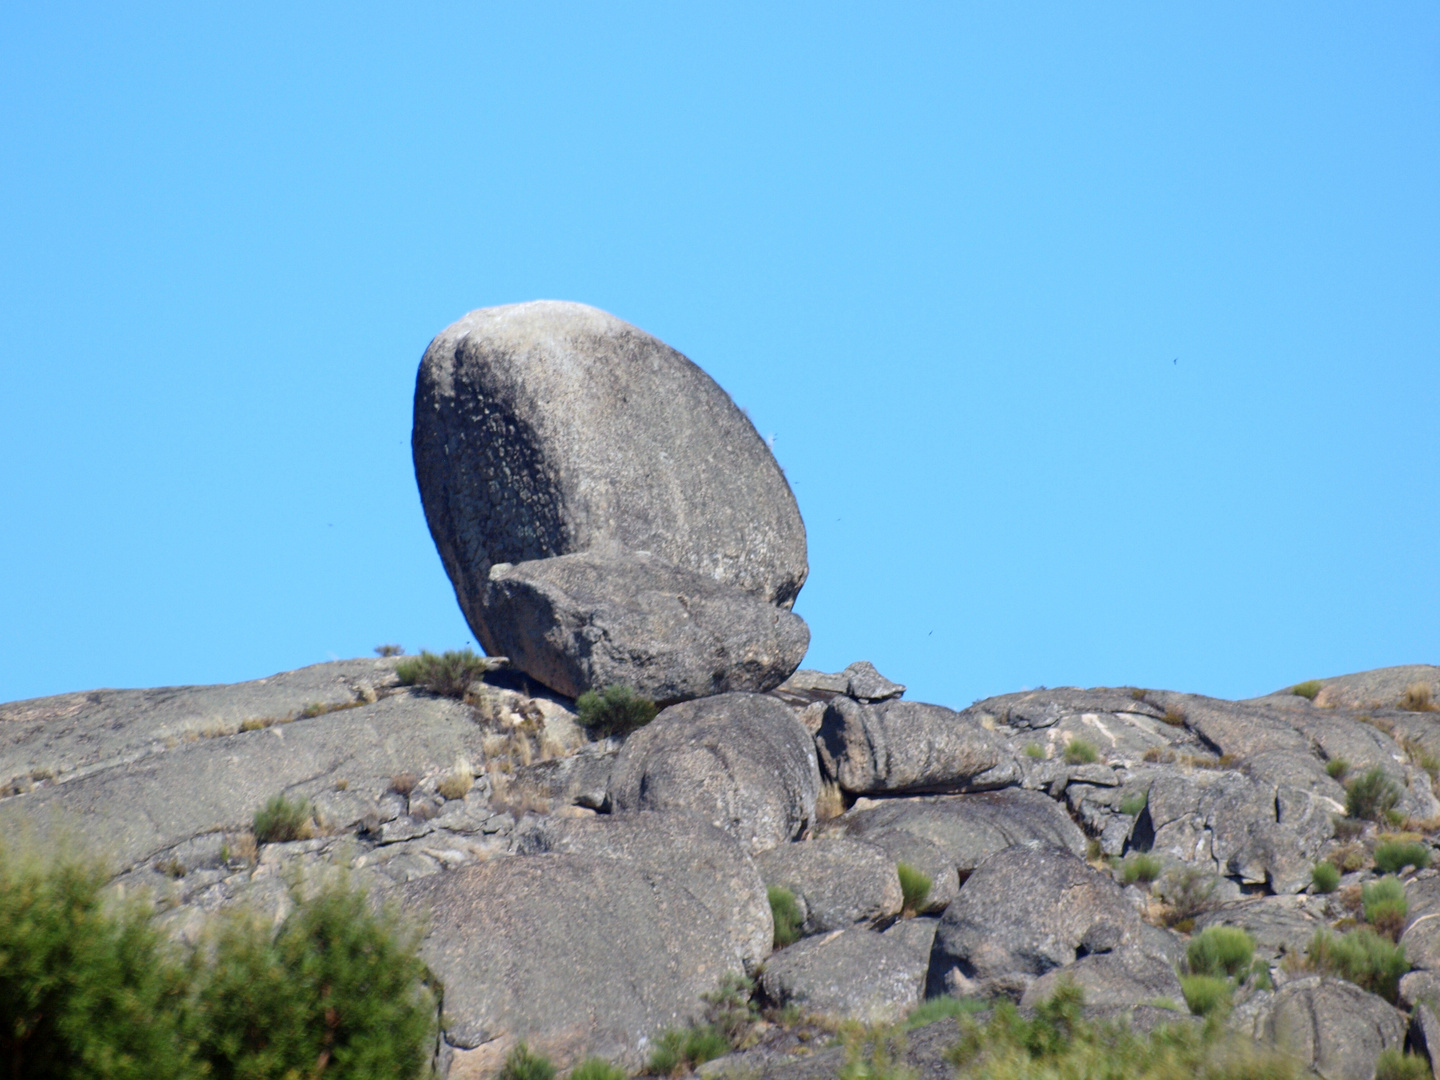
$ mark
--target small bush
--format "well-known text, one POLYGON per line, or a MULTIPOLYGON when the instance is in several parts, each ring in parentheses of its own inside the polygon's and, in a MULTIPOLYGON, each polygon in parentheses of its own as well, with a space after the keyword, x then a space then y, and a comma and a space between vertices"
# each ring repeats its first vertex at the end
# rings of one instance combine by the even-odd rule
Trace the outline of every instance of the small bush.
POLYGON ((392 776, 390 790, 407 799, 418 783, 418 779, 413 773, 403 772, 392 776))
POLYGON ((1317 893, 1326 894, 1333 893, 1338 886, 1341 878, 1341 872, 1332 862, 1322 861, 1315 866, 1312 872, 1312 882, 1314 889, 1317 893))
POLYGON ((975 998, 959 998, 949 995, 927 999, 909 1013, 905 1020, 905 1027, 910 1030, 925 1026, 941 1019, 966 1017, 985 1010, 989 1006, 987 1001, 975 998))
POLYGON ((651 722, 658 713, 655 703, 636 694, 632 688, 619 684, 611 684, 598 693, 593 690, 582 693, 576 702, 578 723, 600 737, 625 734, 651 722))
POLYGON ((1187 718, 1184 712, 1178 710, 1173 708, 1167 708, 1161 719, 1166 724, 1173 727, 1184 727, 1187 722, 1187 718))
POLYGON ((463 699, 474 682, 483 676, 488 669, 487 661, 469 648, 459 650, 450 650, 438 655, 424 650, 417 656, 401 660, 395 667, 396 675, 402 685, 421 687, 439 695, 463 699))
POLYGON ((283 794, 277 794, 263 805, 253 816, 252 832, 259 843, 288 842, 309 838, 314 835, 313 809, 310 803, 302 799, 289 799, 283 794))
POLYGON ((1215 926, 1207 928, 1193 937, 1187 948, 1186 958, 1189 971, 1195 975, 1237 978, 1247 971, 1254 957, 1254 941, 1244 929, 1225 926, 1215 926))
POLYGON ((1320 680, 1307 680, 1292 687, 1291 693, 1296 696, 1300 696, 1308 700, 1313 701, 1319 693, 1323 685, 1320 680))
POLYGON ((1147 694, 1147 690, 1140 688, 1132 688, 1130 692, 1131 699, 1137 701, 1145 701, 1147 694))
POLYGON ((1075 765, 1098 763, 1099 755, 1095 746, 1087 741, 1079 739, 1072 739, 1067 745, 1065 751, 1065 759, 1068 764, 1075 765))
POLYGON ((1146 807, 1148 800, 1148 793, 1140 792, 1123 797, 1120 806, 1121 813, 1130 816, 1138 816, 1146 807))
POLYGON ((922 910, 928 899, 933 883, 931 877, 907 863, 901 862, 896 865, 902 893, 902 908, 904 912, 914 914, 922 910))
POLYGON ((1433 1075, 1430 1063, 1424 1056, 1411 1053, 1405 1053, 1397 1048, 1383 1050, 1376 1063, 1375 1080, 1430 1080, 1433 1075))
POLYGON ((1397 804, 1401 794, 1399 787, 1377 766, 1347 783, 1347 815, 1353 819, 1384 821, 1397 804))
POLYGON ((462 799, 472 790, 474 783, 473 771, 469 765, 458 764, 453 770, 439 781, 436 791, 447 800, 457 800, 462 799))
POLYGON ((1395 877, 1384 877, 1371 884, 1364 886, 1362 890, 1362 904, 1366 921, 1372 925, 1378 933, 1384 934, 1393 940, 1398 938, 1403 928, 1408 905, 1403 884, 1395 877))
POLYGON ((1124 860, 1121 867, 1121 882, 1126 885, 1152 882, 1160 875, 1161 863, 1158 857, 1148 854, 1133 854, 1124 860))
POLYGON ((1185 866, 1177 869, 1162 882, 1163 895, 1170 905, 1166 920, 1172 928, 1186 930, 1198 916, 1214 907, 1214 893, 1219 883, 1218 877, 1196 866, 1185 866))
POLYGON ((1361 843, 1346 843, 1330 852, 1327 856, 1327 860, 1337 867, 1342 873, 1349 873, 1363 869, 1370 865, 1370 857, 1368 851, 1361 843))
POLYGON ((1369 927, 1363 928, 1338 936, 1327 930, 1318 930, 1307 947, 1306 962, 1313 970, 1339 976, 1394 1003, 1397 997, 1399 979, 1410 969, 1403 948, 1382 937, 1369 927))
POLYGON ((1035 760, 1039 760, 1045 758, 1045 752, 1042 746, 1038 743, 1030 742, 1024 748, 1024 754, 1028 757, 1035 760))
POLYGON ((1233 985, 1228 979, 1202 974, 1193 974, 1180 977, 1180 981, 1187 1006, 1193 1014, 1208 1017, 1214 1015, 1223 1016, 1230 1011, 1233 995, 1233 985))
POLYGON ((373 651, 380 657, 394 657, 403 656, 405 652, 404 648, 397 644, 383 644, 375 647, 373 651))
POLYGON ((792 944, 800 938, 803 921, 794 895, 790 890, 777 886, 772 886, 767 889, 768 898, 772 913, 774 925, 773 946, 778 949, 792 944))
POLYGON ((698 1025, 683 1030, 669 1029, 658 1037, 648 1063, 648 1073, 659 1076, 669 1076, 675 1073, 683 1066, 690 1069, 728 1053, 733 1048, 719 1031, 708 1025, 698 1025))
POLYGON ((498 1080, 553 1080, 557 1070, 551 1061, 545 1056, 532 1052, 526 1043, 520 1042, 507 1056, 498 1075, 498 1080))
POLYGON ((628 1080, 628 1073, 618 1066, 601 1058, 592 1056, 581 1061, 568 1075, 568 1080, 628 1080))
POLYGON ((1350 768, 1348 761, 1342 758, 1333 758, 1328 761, 1326 765, 1326 771, 1329 776, 1337 780, 1343 780, 1350 768))
POLYGON ((905 1064, 906 1030, 903 1026, 876 1025, 864 1026, 852 1021, 842 1025, 839 1035, 845 1051, 845 1062, 837 1072, 837 1080, 915 1080, 916 1072, 905 1064))
POLYGON ((1402 710, 1422 712, 1432 712, 1437 710, 1430 685, 1424 682, 1416 682, 1408 685, 1397 703, 1402 710))
POLYGON ((843 792, 837 783, 827 781, 822 784, 816 801, 815 816, 817 822, 829 821, 842 815, 845 809, 843 792))
POLYGON ((1380 844, 1375 848, 1374 857, 1375 865, 1382 873, 1393 874, 1408 866, 1418 869, 1426 868, 1430 861, 1430 847, 1420 842, 1389 841, 1380 844))
POLYGON ((751 999, 755 988, 753 980, 736 972, 725 975, 716 989, 700 996, 705 1005, 705 1021, 723 1036, 731 1046, 739 1046, 759 1018, 758 1010, 751 999))

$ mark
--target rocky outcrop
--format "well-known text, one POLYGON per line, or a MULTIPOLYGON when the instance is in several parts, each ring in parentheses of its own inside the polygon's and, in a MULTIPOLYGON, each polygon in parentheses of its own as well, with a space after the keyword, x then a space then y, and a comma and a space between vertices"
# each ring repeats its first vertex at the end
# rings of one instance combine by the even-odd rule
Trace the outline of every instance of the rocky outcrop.
POLYGON ((474 311, 439 333, 424 354, 417 379, 412 450, 426 518, 467 620, 489 653, 499 651, 485 599, 490 570, 495 563, 521 563, 616 545, 634 552, 648 552, 668 562, 788 609, 807 576, 804 529, 790 488, 763 439, 720 387, 688 359, 642 330, 582 304, 537 301, 474 311))
POLYGON ((986 860, 970 876, 939 922, 931 959, 926 995, 1010 993, 1018 997, 1037 977, 1074 962, 1080 954, 1112 951, 1140 941, 1140 917, 1112 879, 1095 871, 1066 850, 1037 843, 1009 847, 986 860))
POLYGON ((770 696, 737 693, 720 695, 671 706, 648 725, 630 736, 617 758, 610 780, 610 801, 616 810, 678 811, 696 815, 731 834, 754 854, 796 837, 813 822, 820 781, 813 740, 790 708, 770 696))
POLYGON ((544 685, 571 697, 612 684, 626 684, 645 697, 664 703, 734 691, 763 692, 780 684, 795 670, 809 645, 809 630, 799 616, 711 578, 676 566, 650 554, 596 550, 512 565, 501 563, 491 566, 484 601, 491 638, 487 645, 544 685))
POLYGON ((929 956, 922 938, 895 933, 877 933, 860 926, 806 939, 773 955, 766 965, 760 983, 767 998, 779 1005, 794 1004, 807 1013, 833 1020, 855 1019, 865 1023, 888 1023, 900 1019, 921 1001, 929 956))
POLYGON ((766 885, 789 889, 799 906, 806 935, 842 929, 854 924, 874 921, 901 912, 902 894, 895 862, 884 849, 841 836, 828 836, 808 841, 780 845, 757 856, 755 861, 766 885))
POLYGON ((1052 970, 1029 985, 1020 1001, 1021 1007, 1031 1007, 1051 997, 1064 980, 1072 983, 1083 992, 1086 1005, 1096 1011, 1121 1010, 1163 1001, 1179 1008, 1184 1002, 1182 987, 1172 964, 1137 947, 1129 947, 1114 951, 1085 956, 1065 966, 1052 970))
POLYGON ((1404 1014, 1380 998, 1342 980, 1314 975, 1285 984, 1255 1013, 1253 1036, 1289 1051, 1327 1080, 1374 1080, 1376 1060, 1385 1049, 1399 1049, 1405 1040, 1406 1024, 1404 1014))

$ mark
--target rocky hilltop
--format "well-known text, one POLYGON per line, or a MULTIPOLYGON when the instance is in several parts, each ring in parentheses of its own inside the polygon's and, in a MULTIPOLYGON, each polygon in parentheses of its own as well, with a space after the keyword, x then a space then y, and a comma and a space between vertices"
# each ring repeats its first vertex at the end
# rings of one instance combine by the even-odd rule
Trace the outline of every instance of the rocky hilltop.
MULTIPOLYGON (((1426 1053, 1440 1034, 1440 873, 1429 867, 1440 831, 1440 667, 1408 666, 1308 682, 1243 702, 1147 688, 1044 689, 990 698, 960 710, 917 702, 865 661, 836 674, 799 669, 809 632, 789 609, 806 576, 804 530, 787 483, 752 426, 697 366, 645 333, 583 305, 536 303, 472 313, 436 338, 422 364, 416 392, 415 459, 426 514, 462 609, 491 658, 442 683, 399 655, 323 664, 231 686, 92 691, 0 705, 0 831, 40 844, 81 843, 108 858, 117 894, 156 896, 171 934, 195 941, 214 913, 242 904, 282 916, 299 882, 337 872, 426 922, 424 957, 444 993, 440 1075, 490 1077, 520 1041, 565 1067, 592 1053, 642 1072, 666 1032, 700 1022, 728 977, 766 1016, 705 1072, 789 1077, 836 1076, 846 1057, 827 1037, 838 1023, 897 1024, 924 1004, 984 1016, 1003 1000, 1028 1011, 1073 983, 1092 1018, 1122 1020, 1140 1031, 1208 1016, 1330 1078, 1371 1080, 1386 1052, 1426 1053), (622 684, 663 707, 607 729, 576 703, 579 695, 622 684), (305 810, 285 831, 263 827, 257 813, 280 794, 305 810), (1218 926, 1247 946, 1213 959, 1218 926)), ((923 1075, 952 1075, 942 1051, 958 1037, 952 1021, 915 1030, 901 1053, 923 1075)))

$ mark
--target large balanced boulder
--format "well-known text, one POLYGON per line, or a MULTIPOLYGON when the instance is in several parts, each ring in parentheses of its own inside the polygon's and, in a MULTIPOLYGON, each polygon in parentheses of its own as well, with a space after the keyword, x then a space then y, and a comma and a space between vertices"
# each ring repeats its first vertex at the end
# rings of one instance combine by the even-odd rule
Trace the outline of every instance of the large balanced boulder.
POLYGON ((813 740, 792 709, 775 698, 758 694, 729 693, 678 704, 663 710, 656 719, 630 736, 617 757, 610 778, 609 797, 615 811, 640 810, 677 811, 696 815, 733 835, 752 854, 792 839, 813 822, 820 781, 813 740))
POLYGON ((663 703, 733 691, 763 692, 781 684, 797 667, 809 646, 809 631, 801 617, 743 591, 651 555, 616 549, 584 552, 516 564, 498 563, 491 567, 484 600, 492 647, 542 684, 570 697, 615 683, 627 684, 644 696, 663 703))
POLYGON ((704 905, 680 884, 636 861, 575 855, 543 854, 500 859, 423 879, 406 887, 406 906, 428 914, 430 930, 422 953, 445 989, 446 1040, 457 1049, 451 1079, 492 1075, 515 1043, 524 1041, 562 1066, 592 1052, 636 1069, 643 1064, 643 1046, 666 1028, 699 1016, 702 994, 712 991, 727 972, 739 972, 743 966, 727 932, 704 905))
POLYGON ((610 546, 645 552, 779 606, 790 607, 807 574, 805 533, 793 495, 766 444, 725 392, 696 365, 658 339, 602 311, 576 303, 537 301, 474 311, 438 334, 426 351, 417 378, 412 449, 425 516, 466 618, 487 652, 502 652, 485 603, 491 565, 532 561, 610 546))
POLYGON ((941 919, 934 942, 926 996, 949 993, 964 996, 979 992, 1003 992, 1019 996, 1036 978, 1073 962, 1082 954, 1106 952, 1143 942, 1140 918, 1111 877, 1100 874, 1065 849, 1034 842, 1006 848, 975 869, 941 919))

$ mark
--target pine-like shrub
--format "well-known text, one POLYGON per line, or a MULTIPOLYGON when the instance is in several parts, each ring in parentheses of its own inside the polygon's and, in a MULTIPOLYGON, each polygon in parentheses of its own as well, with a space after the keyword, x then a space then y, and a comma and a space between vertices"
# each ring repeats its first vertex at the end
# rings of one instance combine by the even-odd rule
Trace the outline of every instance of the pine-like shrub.
POLYGON ((1254 941, 1244 929, 1225 926, 1211 926, 1192 937, 1187 949, 1186 958, 1189 971, 1196 975, 1236 978, 1249 969, 1254 955, 1254 941))
POLYGON ((622 684, 611 684, 598 693, 592 689, 582 693, 576 702, 578 723, 600 737, 626 734, 651 722, 658 713, 654 702, 640 696, 630 687, 622 684))
POLYGON ((1430 849, 1428 845, 1417 841, 1387 841, 1377 845, 1374 854, 1374 861, 1377 869, 1386 874, 1398 873, 1406 866, 1422 869, 1428 867, 1430 860, 1430 849))
POLYGON ((521 1042, 508 1054, 498 1075, 498 1080, 553 1080, 557 1071, 553 1063, 545 1056, 532 1052, 526 1043, 521 1042))
POLYGON ((313 808, 308 801, 301 799, 289 799, 283 794, 277 794, 265 803, 253 817, 252 830, 258 842, 264 843, 296 841, 313 836, 313 808))
POLYGON ((1401 794, 1399 787, 1377 766, 1347 783, 1346 813, 1352 819, 1384 821, 1397 804, 1401 794))
POLYGON ((396 675, 402 685, 417 686, 440 695, 463 699, 472 684, 483 676, 488 669, 487 661, 467 647, 461 650, 451 650, 438 654, 423 650, 419 655, 402 660, 394 666, 396 675))
POLYGON ((1322 861, 1315 866, 1312 872, 1312 882, 1316 893, 1327 894, 1334 892, 1338 886, 1342 875, 1339 869, 1332 863, 1328 861, 1322 861))
POLYGON ((1379 933, 1396 940, 1402 931, 1408 910, 1408 904, 1403 883, 1396 877, 1383 877, 1373 883, 1364 886, 1362 890, 1362 905, 1366 921, 1379 933))
POLYGON ((1338 936, 1327 930, 1318 930, 1307 947, 1306 964, 1314 970, 1339 976, 1394 1003, 1397 997, 1399 979, 1410 969, 1403 948, 1381 936, 1368 926, 1338 936))

